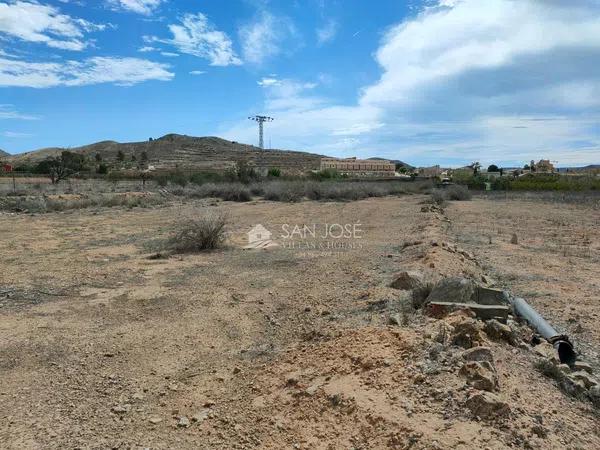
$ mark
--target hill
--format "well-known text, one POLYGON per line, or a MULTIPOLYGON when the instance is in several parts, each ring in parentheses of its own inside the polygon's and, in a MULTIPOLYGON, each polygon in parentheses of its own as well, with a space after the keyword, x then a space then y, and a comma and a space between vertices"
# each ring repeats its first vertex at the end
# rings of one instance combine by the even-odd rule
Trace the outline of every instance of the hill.
MULTIPOLYGON (((409 169, 413 169, 414 167, 409 164, 404 162, 400 160, 389 160, 389 161, 397 165, 398 166, 403 167, 409 169)), ((384 158, 376 157, 370 157, 372 158, 368 158, 368 160, 386 160, 386 162, 389 159, 384 158)))
MULTIPOLYGON (((276 167, 287 173, 301 172, 319 168, 321 155, 295 151, 273 150, 263 150, 257 147, 238 143, 215 137, 196 137, 174 134, 169 134, 160 138, 143 142, 121 143, 113 141, 104 141, 67 150, 95 158, 98 153, 103 161, 115 167, 124 167, 131 166, 132 156, 139 162, 144 152, 148 159, 148 164, 153 166, 158 170, 224 170, 233 166, 237 161, 245 161, 249 164, 261 169, 276 167), (126 155, 123 162, 118 160, 119 151, 126 155)), ((12 156, 10 159, 15 166, 21 165, 34 164, 48 157, 60 154, 65 149, 57 148, 47 148, 12 156)))
POLYGON ((0 157, 5 157, 12 156, 9 153, 1 149, 0 150, 0 157))

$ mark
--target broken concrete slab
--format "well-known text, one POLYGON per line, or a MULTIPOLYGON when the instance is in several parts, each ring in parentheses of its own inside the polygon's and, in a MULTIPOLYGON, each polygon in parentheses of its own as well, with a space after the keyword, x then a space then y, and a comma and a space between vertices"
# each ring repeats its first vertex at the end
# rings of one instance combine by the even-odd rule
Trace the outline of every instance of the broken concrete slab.
POLYGON ((506 322, 510 311, 510 307, 503 305, 485 305, 474 303, 444 302, 439 301, 429 302, 427 309, 427 314, 433 317, 440 318, 454 311, 464 309, 468 310, 473 312, 478 319, 486 320, 495 319, 502 322, 506 322))
POLYGON ((508 299, 506 294, 503 290, 499 289, 485 287, 481 286, 477 286, 475 292, 475 296, 473 300, 477 303, 487 305, 496 305, 509 304, 508 299))

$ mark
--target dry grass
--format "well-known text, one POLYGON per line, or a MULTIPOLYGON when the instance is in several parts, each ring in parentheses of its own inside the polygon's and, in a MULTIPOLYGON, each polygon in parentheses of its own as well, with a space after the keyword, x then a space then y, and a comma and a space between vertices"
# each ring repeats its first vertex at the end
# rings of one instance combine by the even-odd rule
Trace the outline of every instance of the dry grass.
POLYGON ((169 249, 178 253, 193 253, 216 249, 221 247, 224 243, 226 238, 226 227, 228 223, 227 216, 220 214, 208 214, 198 219, 189 219, 177 224, 175 233, 169 241, 169 249))

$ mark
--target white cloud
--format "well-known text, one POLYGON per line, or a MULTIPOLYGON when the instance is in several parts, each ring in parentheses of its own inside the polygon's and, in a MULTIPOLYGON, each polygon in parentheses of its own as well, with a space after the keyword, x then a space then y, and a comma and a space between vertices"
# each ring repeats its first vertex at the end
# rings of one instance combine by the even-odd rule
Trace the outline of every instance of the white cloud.
POLYGON ((164 52, 160 52, 161 55, 167 57, 176 57, 181 56, 177 53, 171 52, 166 52, 162 51, 164 52))
POLYGON ((333 20, 329 20, 324 26, 316 30, 317 40, 318 44, 322 45, 331 41, 335 38, 338 30, 338 23, 333 20))
POLYGON ((150 15, 164 0, 109 0, 109 4, 116 9, 120 9, 129 11, 140 14, 146 15, 150 15))
POLYGON ((57 8, 31 1, 17 1, 10 3, 0 3, 0 32, 19 39, 30 42, 43 43, 50 47, 67 50, 80 51, 90 45, 84 39, 84 33, 106 29, 106 25, 95 24, 82 19, 73 18, 60 12, 57 8))
POLYGON ((23 114, 15 110, 13 105, 9 104, 0 104, 0 119, 5 119, 28 120, 37 120, 40 118, 38 117, 26 114, 23 114))
POLYGON ((31 134, 19 132, 7 131, 3 131, 2 134, 3 137, 10 138, 21 138, 33 136, 31 134))
MULTIPOLYGON (((264 112, 276 118, 268 128, 279 148, 286 147, 336 155, 381 156, 406 160, 425 165, 439 163, 456 166, 478 159, 487 164, 492 162, 509 164, 543 158, 558 160, 560 164, 578 164, 597 163, 600 152, 600 132, 597 125, 600 114, 600 67, 596 62, 600 56, 600 6, 596 0, 575 0, 571 2, 528 0, 444 0, 395 26, 385 34, 375 55, 382 72, 380 78, 359 91, 355 103, 341 105, 308 89, 294 90, 293 84, 287 85, 289 96, 274 94, 283 80, 273 77, 276 81, 261 80, 265 89, 264 112)), ((241 123, 228 131, 230 139, 253 142, 255 132, 251 125, 241 123)))
POLYGON ((192 75, 202 75, 207 73, 206 71, 198 70, 195 70, 188 72, 192 75))
POLYGON ((266 11, 262 11, 254 20, 244 25, 239 28, 239 38, 241 42, 243 55, 245 61, 255 64, 261 64, 273 57, 285 52, 292 53, 297 45, 298 33, 293 23, 289 18, 276 16, 266 11))
POLYGON ((209 60, 211 65, 218 66, 238 65, 243 64, 233 49, 233 45, 231 40, 227 34, 221 31, 217 30, 204 14, 199 13, 195 14, 185 14, 181 20, 181 24, 173 24, 169 25, 169 29, 173 35, 172 39, 162 39, 155 37, 146 37, 147 42, 158 42, 173 45, 182 53, 188 54, 209 60))
POLYGON ((150 80, 159 80, 166 81, 172 79, 174 74, 170 72, 168 65, 137 58, 95 57, 81 61, 53 62, 47 63, 29 62, 0 58, 0 86, 44 88, 59 86, 79 86, 106 83, 110 83, 127 86, 150 80))
POLYGON ((268 77, 264 77, 256 83, 260 86, 265 87, 273 86, 279 84, 280 82, 281 81, 276 78, 268 77))
POLYGON ((149 52, 158 51, 159 49, 155 47, 149 46, 143 46, 138 49, 138 52, 146 53, 149 52))

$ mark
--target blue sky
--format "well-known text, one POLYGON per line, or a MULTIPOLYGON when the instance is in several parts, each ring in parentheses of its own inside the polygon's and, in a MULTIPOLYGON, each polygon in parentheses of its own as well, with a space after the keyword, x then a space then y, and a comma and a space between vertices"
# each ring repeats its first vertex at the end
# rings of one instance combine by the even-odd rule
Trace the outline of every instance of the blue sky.
POLYGON ((256 145, 258 131, 248 115, 269 114, 276 120, 267 125, 266 143, 276 148, 310 151, 334 156, 387 157, 421 165, 438 164, 456 166, 478 160, 485 164, 520 165, 532 159, 548 158, 563 166, 600 163, 600 2, 596 0, 431 0, 427 1, 365 0, 0 0, 0 148, 15 153, 51 146, 72 147, 102 140, 139 141, 173 132, 197 136, 213 135, 256 145))

